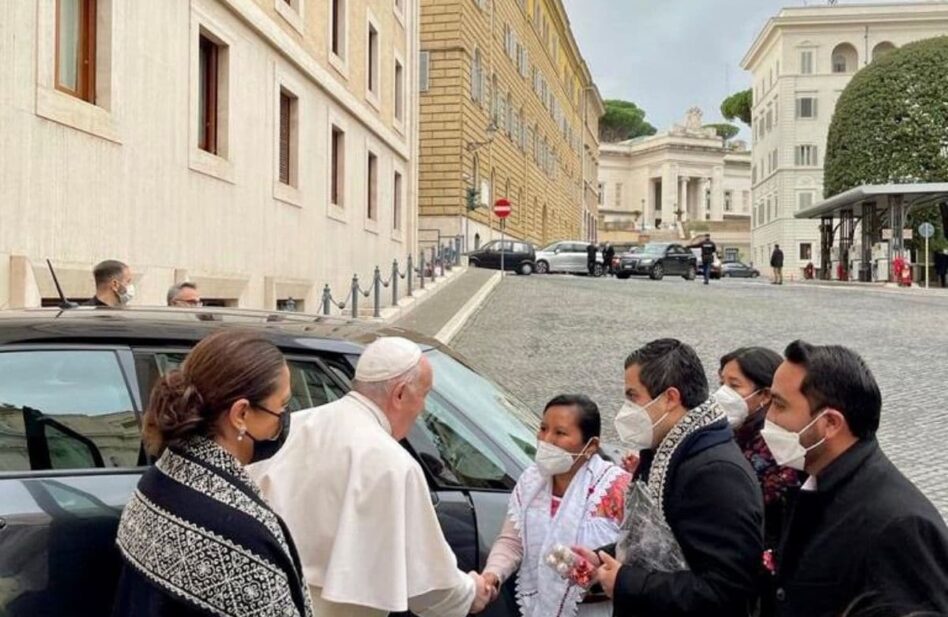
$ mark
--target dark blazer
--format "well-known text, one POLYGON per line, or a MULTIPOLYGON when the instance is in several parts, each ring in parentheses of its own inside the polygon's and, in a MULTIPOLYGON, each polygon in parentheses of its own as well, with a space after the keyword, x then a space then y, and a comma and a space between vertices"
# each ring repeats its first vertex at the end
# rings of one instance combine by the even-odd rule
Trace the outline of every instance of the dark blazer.
POLYGON ((948 615, 948 528, 932 504, 886 457, 873 438, 856 444, 824 470, 818 477, 815 491, 800 490, 777 553, 773 605, 766 613, 779 616, 838 617, 856 602, 855 614, 880 614, 871 610, 884 607, 894 615, 904 615, 920 609, 948 615))
POLYGON ((772 252, 770 263, 771 267, 776 268, 782 268, 784 264, 784 252, 780 249, 776 249, 772 252))
POLYGON ((696 441, 685 449, 681 460, 670 469, 665 498, 666 519, 691 569, 677 572, 655 572, 624 565, 618 573, 614 596, 614 616, 619 617, 665 617, 678 616, 711 617, 745 617, 756 599, 758 578, 763 550, 763 505, 761 491, 756 475, 733 439, 731 431, 725 426, 713 425, 698 435, 696 441))

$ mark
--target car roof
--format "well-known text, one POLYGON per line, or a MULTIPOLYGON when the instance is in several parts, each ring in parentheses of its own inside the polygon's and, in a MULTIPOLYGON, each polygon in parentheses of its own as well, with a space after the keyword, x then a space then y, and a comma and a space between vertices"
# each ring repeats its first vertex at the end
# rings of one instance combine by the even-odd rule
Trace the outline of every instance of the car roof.
POLYGON ((47 308, 0 311, 0 345, 71 343, 76 344, 179 344, 191 346, 209 334, 225 328, 241 328, 257 331, 283 350, 316 350, 347 354, 357 354, 375 339, 384 336, 402 336, 418 343, 425 350, 442 346, 437 341, 411 331, 380 323, 298 313, 274 312, 232 308, 104 307, 78 307, 66 309, 47 308))

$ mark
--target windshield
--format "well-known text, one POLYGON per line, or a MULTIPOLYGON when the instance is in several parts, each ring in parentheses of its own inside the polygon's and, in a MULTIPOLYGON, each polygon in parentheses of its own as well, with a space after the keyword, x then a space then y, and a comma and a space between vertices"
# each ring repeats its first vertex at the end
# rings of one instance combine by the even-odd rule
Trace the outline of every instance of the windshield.
POLYGON ((426 353, 434 372, 434 391, 450 402, 468 417, 477 422, 478 426, 503 447, 506 452, 525 468, 532 463, 536 450, 539 419, 521 402, 495 384, 443 352, 432 350, 426 353))
POLYGON ((541 252, 554 252, 557 247, 558 247, 560 243, 556 243, 552 244, 542 249, 541 248, 541 252))
POLYGON ((663 255, 666 249, 667 245, 661 244, 647 244, 641 252, 646 255, 663 255))

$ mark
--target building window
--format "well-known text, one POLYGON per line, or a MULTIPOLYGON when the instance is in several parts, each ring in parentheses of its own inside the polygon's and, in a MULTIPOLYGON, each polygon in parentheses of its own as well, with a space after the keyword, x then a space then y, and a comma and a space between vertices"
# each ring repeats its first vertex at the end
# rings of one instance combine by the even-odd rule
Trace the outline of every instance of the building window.
POLYGON ((886 41, 878 44, 873 48, 872 55, 872 61, 876 60, 880 57, 896 49, 895 45, 890 42, 886 41))
POLYGON ((800 74, 809 75, 814 73, 814 69, 813 60, 814 56, 813 51, 809 50, 800 52, 800 74))
POLYGON ((298 152, 298 100, 296 96, 281 87, 280 96, 279 119, 279 178, 281 183, 290 186, 297 186, 298 152))
POLYGON ((402 229, 402 225, 401 221, 402 217, 402 194, 403 178, 401 173, 397 171, 394 172, 393 191, 393 229, 397 231, 402 229))
POLYGON ((799 248, 799 257, 800 261, 808 261, 812 260, 812 243, 800 243, 799 248))
POLYGON ((769 133, 773 128, 773 120, 774 118, 772 109, 768 109, 766 115, 766 129, 769 133))
POLYGON ((213 154, 218 154, 218 112, 220 108, 219 94, 221 59, 222 47, 202 33, 199 42, 199 90, 198 113, 198 148, 213 154))
POLYGON ((369 220, 377 220, 378 175, 378 157, 370 151, 367 157, 367 174, 366 197, 366 206, 367 204, 366 215, 369 220))
POLYGON ((796 117, 799 119, 813 119, 817 118, 817 99, 814 97, 799 97, 796 101, 796 117))
POLYGON ((482 58, 480 50, 475 48, 472 61, 471 70, 471 97, 474 102, 483 102, 483 73, 482 58))
POLYGON ((56 27, 56 88, 95 105, 96 43, 96 0, 57 0, 56 27))
POLYGON ((731 212, 733 209, 733 195, 731 191, 724 191, 724 212, 731 212))
POLYGON ((346 155, 345 140, 345 131, 334 125, 332 128, 331 161, 331 203, 339 207, 345 207, 345 159, 346 155))
POLYGON ((615 193, 615 206, 617 209, 621 209, 622 197, 622 183, 617 183, 615 193))
POLYGON ((814 193, 810 191, 799 192, 797 198, 797 210, 799 211, 804 210, 812 206, 814 198, 814 193))
POLYGON ((394 8, 397 13, 404 16, 405 9, 404 11, 405 0, 394 0, 394 8))
POLYGON ((840 74, 855 72, 858 62, 858 53, 855 47, 848 43, 839 44, 833 51, 832 56, 832 69, 833 73, 840 74))
POLYGON ((342 60, 346 59, 347 14, 347 0, 330 0, 331 4, 331 47, 332 53, 342 60))
POLYGON ((805 167, 814 167, 819 165, 818 160, 818 150, 816 145, 798 145, 795 149, 795 165, 805 167))
POLYGON ((378 97, 379 89, 379 32, 371 22, 368 26, 367 45, 367 90, 374 95, 378 97))
POLYGON ((394 117, 397 122, 404 122, 404 69, 402 64, 399 60, 395 60, 394 79, 394 95, 395 99, 394 104, 394 117))
POLYGON ((426 51, 421 51, 419 58, 419 92, 428 92, 430 87, 430 52, 426 51))

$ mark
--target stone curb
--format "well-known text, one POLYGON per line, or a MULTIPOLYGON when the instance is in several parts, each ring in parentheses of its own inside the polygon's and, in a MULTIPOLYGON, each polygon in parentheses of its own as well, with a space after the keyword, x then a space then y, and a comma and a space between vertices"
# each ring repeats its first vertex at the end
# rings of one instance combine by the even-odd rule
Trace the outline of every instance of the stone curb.
POLYGON ((434 337, 441 342, 446 345, 452 340, 493 291, 502 280, 501 272, 497 272, 489 279, 482 286, 468 301, 442 328, 434 337))

